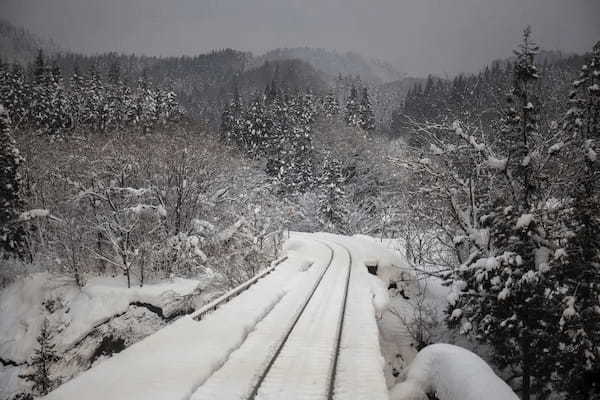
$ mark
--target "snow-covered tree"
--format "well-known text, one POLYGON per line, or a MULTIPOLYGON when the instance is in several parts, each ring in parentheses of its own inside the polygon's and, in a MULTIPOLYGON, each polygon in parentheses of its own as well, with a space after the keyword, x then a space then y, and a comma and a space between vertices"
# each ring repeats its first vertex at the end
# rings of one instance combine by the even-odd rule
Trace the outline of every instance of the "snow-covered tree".
POLYGON ((344 118, 346 123, 350 126, 356 127, 360 126, 360 102, 358 96, 358 92, 356 87, 352 86, 349 96, 346 103, 345 116, 344 118))
POLYGON ((332 93, 328 93, 323 100, 323 112, 326 118, 333 118, 338 116, 340 111, 340 107, 336 96, 332 93))
POLYGON ((319 211, 321 222, 332 231, 343 232, 347 214, 347 210, 344 203, 345 198, 344 187, 344 178, 340 161, 333 157, 331 153, 327 152, 324 159, 321 174, 319 180, 320 193, 319 198, 319 211))
POLYGON ((454 286, 450 299, 449 318, 450 325, 459 327, 463 333, 470 333, 493 349, 492 355, 498 366, 509 369, 521 390, 524 399, 544 395, 553 390, 558 339, 555 328, 559 323, 561 311, 548 299, 555 281, 549 266, 561 229, 555 217, 565 199, 564 187, 560 189, 563 178, 552 168, 557 165, 560 149, 548 131, 540 129, 535 91, 538 74, 534 62, 536 46, 531 43, 529 28, 524 33, 514 66, 513 85, 505 118, 498 122, 502 129, 494 135, 486 135, 478 125, 455 121, 451 127, 434 123, 416 124, 414 132, 427 147, 421 147, 412 160, 406 160, 403 164, 416 172, 416 179, 408 194, 410 205, 430 228, 438 233, 443 262, 450 268, 454 286), (453 268, 452 257, 459 267, 453 268))
POLYGON ((582 69, 581 75, 575 83, 569 102, 572 107, 567 111, 565 129, 571 139, 565 163, 573 163, 572 174, 566 181, 570 182, 569 199, 572 208, 562 218, 567 232, 550 261, 554 284, 549 294, 555 306, 561 311, 557 334, 558 348, 558 387, 567 391, 571 399, 588 399, 600 396, 600 386, 597 379, 600 373, 600 311, 598 303, 600 296, 600 163, 597 156, 600 151, 600 41, 594 46, 591 58, 582 69))
POLYGON ((363 88, 362 96, 359 108, 359 126, 364 130, 370 131, 375 129, 375 119, 373 111, 369 97, 367 87, 363 88))
POLYGON ((10 126, 11 122, 7 111, 0 103, 0 207, 0 250, 7 254, 14 254, 20 256, 24 256, 26 249, 26 233, 22 225, 17 223, 18 217, 23 210, 24 204, 20 191, 21 187, 21 178, 19 172, 20 165, 22 164, 23 160, 10 133, 10 126))
POLYGON ((35 351, 30 363, 32 371, 19 377, 33 384, 31 388, 36 395, 43 396, 47 394, 61 383, 61 379, 52 376, 51 371, 51 366, 60 359, 55 349, 55 344, 52 343, 52 337, 49 328, 48 320, 44 319, 41 328, 40 333, 37 338, 38 347, 35 351))
POLYGON ((539 76, 534 62, 537 46, 531 42, 531 32, 528 27, 523 33, 523 41, 515 53, 517 58, 514 68, 514 81, 507 114, 496 148, 506 155, 498 166, 506 178, 506 183, 499 184, 479 206, 481 231, 486 237, 478 241, 484 243, 485 254, 470 253, 469 261, 456 271, 455 279, 464 285, 456 302, 451 305, 452 311, 451 321, 462 321, 465 332, 472 328, 481 340, 492 345, 494 358, 501 367, 510 367, 520 375, 523 399, 529 399, 533 392, 540 394, 549 390, 547 385, 553 372, 548 359, 555 341, 546 326, 556 323, 556 316, 551 308, 546 307, 547 270, 542 255, 549 251, 548 228, 544 223, 546 213, 545 202, 548 198, 542 187, 543 168, 547 161, 546 153, 541 151, 545 138, 539 133, 533 88, 539 76))

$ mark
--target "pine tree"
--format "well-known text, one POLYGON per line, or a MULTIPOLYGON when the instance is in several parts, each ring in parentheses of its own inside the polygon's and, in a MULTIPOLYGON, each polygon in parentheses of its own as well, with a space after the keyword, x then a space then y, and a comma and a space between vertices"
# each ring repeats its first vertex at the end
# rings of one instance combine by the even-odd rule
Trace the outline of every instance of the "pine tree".
POLYGON ((33 73, 34 83, 40 84, 45 80, 46 76, 46 68, 44 54, 42 49, 39 49, 36 57, 34 63, 33 69, 33 73))
POLYGON ((568 154, 574 164, 573 175, 566 181, 571 181, 572 214, 568 214, 564 222, 570 233, 564 247, 557 250, 551 264, 555 283, 551 296, 561 315, 557 334, 559 343, 558 369, 559 387, 567 391, 570 399, 581 400, 600 397, 600 385, 597 378, 600 374, 600 315, 598 303, 600 296, 600 164, 597 156, 600 151, 600 41, 594 47, 590 63, 583 66, 580 78, 574 84, 574 89, 570 96, 571 109, 567 112, 565 130, 571 135, 573 151, 568 154))
POLYGON ((30 363, 33 369, 31 373, 20 375, 21 378, 32 383, 32 389, 34 393, 40 396, 44 396, 60 384, 60 379, 52 377, 50 373, 51 365, 60 359, 56 353, 55 346, 52 342, 52 337, 49 330, 48 324, 48 320, 44 319, 39 336, 36 338, 39 346, 35 351, 30 363))
POLYGON ((364 130, 375 130, 375 119, 374 115, 368 94, 366 86, 363 90, 361 102, 359 108, 359 126, 364 130))
POLYGON ((326 118, 331 118, 335 117, 339 114, 340 110, 339 104, 336 97, 333 93, 329 93, 323 100, 323 111, 326 118))
POLYGON ((345 122, 350 126, 358 127, 360 125, 359 104, 358 95, 356 87, 352 86, 350 93, 350 95, 347 100, 346 107, 345 118, 345 122))
POLYGON ((241 99, 237 83, 234 82, 232 99, 225 107, 221 119, 221 139, 231 142, 234 142, 238 140, 241 133, 242 115, 242 108, 241 99))
POLYGON ((323 164, 321 176, 319 180, 320 189, 319 202, 319 214, 322 223, 328 227, 331 231, 344 232, 344 225, 346 221, 347 213, 344 203, 344 199, 345 195, 343 186, 345 180, 343 176, 341 163, 327 151, 323 164))
POLYGON ((21 179, 18 170, 23 160, 10 133, 10 120, 7 110, 0 104, 0 186, 3 190, 0 190, 0 251, 3 251, 6 255, 13 254, 21 257, 25 255, 26 249, 26 233, 21 224, 14 224, 18 217, 23 210, 24 203, 20 195, 21 179))
POLYGON ((456 272, 456 279, 464 284, 457 301, 451 305, 451 324, 462 320, 464 332, 473 329, 478 338, 492 346, 494 359, 501 368, 509 367, 521 375, 522 399, 529 400, 533 393, 540 395, 546 391, 552 375, 553 349, 557 344, 549 326, 558 323, 556 313, 547 304, 546 290, 550 280, 547 268, 540 265, 539 259, 545 251, 546 232, 543 228, 543 209, 544 199, 541 176, 540 143, 546 142, 537 128, 537 111, 532 87, 538 76, 534 60, 537 48, 530 40, 531 31, 528 27, 523 34, 523 41, 516 53, 517 59, 514 65, 513 84, 509 105, 500 140, 496 143, 497 149, 506 155, 506 164, 502 167, 508 183, 497 186, 479 208, 482 216, 478 219, 487 236, 486 245, 488 254, 471 257, 469 265, 461 266, 456 272))
POLYGON ((119 62, 115 60, 110 65, 108 73, 108 82, 111 84, 116 85, 120 83, 121 81, 121 74, 119 62))

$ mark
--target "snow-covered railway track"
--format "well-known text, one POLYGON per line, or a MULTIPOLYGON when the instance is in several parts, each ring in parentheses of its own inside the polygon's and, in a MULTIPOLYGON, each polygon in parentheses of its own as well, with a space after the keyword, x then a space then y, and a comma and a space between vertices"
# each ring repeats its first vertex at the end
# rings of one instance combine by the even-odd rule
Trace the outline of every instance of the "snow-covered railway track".
POLYGON ((331 254, 328 264, 319 266, 319 276, 312 279, 313 286, 308 290, 299 287, 294 293, 289 293, 255 328, 240 347, 232 353, 226 363, 201 385, 191 396, 191 400, 215 399, 329 399, 333 397, 336 368, 342 333, 345 307, 348 290, 351 266, 351 254, 344 247, 334 243, 310 239, 329 250, 331 254))
POLYGON ((349 251, 342 244, 321 242, 338 255, 329 267, 324 278, 310 298, 303 313, 297 320, 254 388, 249 399, 333 399, 338 356, 340 348, 348 290, 350 280, 352 259, 349 251), (333 251, 332 246, 336 247, 342 251, 333 251))

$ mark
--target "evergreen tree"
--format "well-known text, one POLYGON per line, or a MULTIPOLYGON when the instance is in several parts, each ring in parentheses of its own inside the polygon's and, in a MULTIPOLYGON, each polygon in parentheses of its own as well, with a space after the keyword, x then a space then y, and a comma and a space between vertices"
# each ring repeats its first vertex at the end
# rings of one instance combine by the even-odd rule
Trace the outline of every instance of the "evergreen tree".
POLYGON ((368 94, 366 86, 363 90, 362 97, 359 109, 359 126, 364 130, 375 130, 375 119, 374 115, 368 94))
POLYGON ((336 97, 333 93, 329 93, 323 100, 323 112, 326 118, 331 118, 335 117, 339 115, 340 109, 339 104, 336 97))
POLYGON ((44 319, 39 336, 36 338, 39 346, 35 351, 30 363, 33 371, 27 374, 20 375, 21 378, 32 383, 32 389, 34 393, 40 396, 45 396, 56 387, 60 384, 60 379, 52 377, 50 373, 51 365, 60 359, 56 352, 48 326, 48 320, 44 319))
POLYGON ((543 202, 541 165, 539 154, 540 144, 545 141, 537 130, 537 111, 534 105, 533 84, 538 78, 534 60, 537 48, 531 41, 528 27, 523 33, 523 41, 516 52, 517 60, 514 66, 514 82, 501 139, 497 144, 497 148, 507 155, 503 169, 509 182, 504 186, 497 186, 479 208, 483 215, 479 220, 488 237, 486 244, 488 254, 471 257, 469 266, 463 266, 456 271, 456 279, 464 285, 456 302, 451 305, 451 322, 462 321, 464 332, 473 329, 479 339, 492 346, 494 359, 501 368, 509 367, 521 376, 522 399, 529 400, 533 392, 542 395, 548 391, 553 370, 552 365, 556 340, 549 326, 558 323, 556 314, 547 304, 547 289, 550 279, 547 268, 541 267, 540 258, 544 252, 547 232, 543 229, 542 210, 543 202))
POLYGON ((116 85, 120 83, 121 81, 121 74, 119 62, 115 60, 110 65, 108 73, 108 82, 111 84, 116 85))
POLYGON ((333 157, 330 152, 326 152, 323 164, 321 176, 319 180, 320 191, 319 200, 319 213, 322 223, 327 226, 330 231, 344 232, 344 225, 346 221, 347 213, 344 203, 344 184, 345 180, 342 171, 342 167, 340 161, 333 157))
POLYGON ((0 191, 0 251, 2 251, 7 255, 12 254, 20 256, 24 256, 26 251, 26 233, 21 224, 14 224, 23 210, 24 204, 20 193, 21 179, 18 170, 23 160, 10 133, 10 120, 7 110, 0 104, 0 187, 3 187, 0 191))
POLYGON ((360 124, 359 103, 357 90, 355 86, 353 85, 350 92, 350 95, 347 100, 346 107, 345 118, 345 122, 350 126, 358 127, 360 124))
POLYGON ((572 203, 572 213, 567 214, 564 223, 570 233, 563 248, 557 250, 551 264, 555 284, 550 295, 561 316, 558 326, 558 370, 559 388, 566 390, 570 399, 581 400, 600 397, 600 384, 597 379, 600 374, 600 315, 598 303, 600 296, 600 164, 597 156, 600 151, 600 41, 594 47, 590 63, 583 66, 580 78, 574 84, 574 90, 569 98, 571 107, 567 113, 565 130, 571 135, 573 151, 568 154, 574 164, 571 189, 572 203))
POLYGON ((46 68, 44 54, 42 49, 39 49, 33 65, 33 75, 34 83, 39 84, 45 80, 46 76, 46 68))

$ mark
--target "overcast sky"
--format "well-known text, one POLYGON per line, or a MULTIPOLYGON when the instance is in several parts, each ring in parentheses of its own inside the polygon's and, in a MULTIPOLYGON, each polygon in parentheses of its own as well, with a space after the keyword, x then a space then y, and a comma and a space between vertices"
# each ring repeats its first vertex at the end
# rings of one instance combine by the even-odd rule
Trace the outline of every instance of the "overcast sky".
POLYGON ((38 35, 51 37, 64 48, 89 53, 109 51, 130 52, 158 55, 195 54, 226 47, 257 52, 279 47, 311 46, 356 51, 367 56, 386 59, 403 71, 414 75, 439 74, 454 74, 462 71, 473 72, 493 59, 508 56, 520 38, 520 33, 526 24, 532 25, 534 37, 543 48, 579 52, 589 50, 595 41, 600 40, 600 0, 199 0, 0 0, 0 16, 15 24, 24 26, 38 35))

